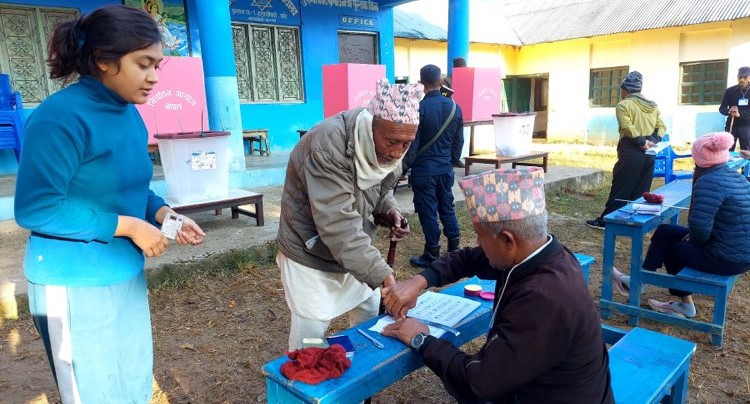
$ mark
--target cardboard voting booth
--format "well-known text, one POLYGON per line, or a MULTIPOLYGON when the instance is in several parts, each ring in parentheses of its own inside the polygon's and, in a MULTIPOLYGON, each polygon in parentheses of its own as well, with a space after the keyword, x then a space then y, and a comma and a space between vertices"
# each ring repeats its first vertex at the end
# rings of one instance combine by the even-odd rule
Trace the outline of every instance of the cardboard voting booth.
POLYGON ((377 81, 386 77, 386 69, 384 65, 357 64, 336 64, 323 66, 323 93, 324 117, 329 117, 343 111, 359 107, 366 107, 375 94, 377 81))
POLYGON ((452 82, 454 92, 453 98, 460 107, 463 114, 463 121, 468 122, 492 120, 492 115, 500 113, 502 88, 502 73, 500 68, 485 68, 461 67, 453 69, 452 82))
POLYGON ((149 135, 149 144, 157 144, 154 135, 158 133, 178 133, 208 130, 207 106, 202 63, 201 58, 185 57, 165 57, 158 72, 159 80, 146 103, 136 106, 147 127, 149 135))

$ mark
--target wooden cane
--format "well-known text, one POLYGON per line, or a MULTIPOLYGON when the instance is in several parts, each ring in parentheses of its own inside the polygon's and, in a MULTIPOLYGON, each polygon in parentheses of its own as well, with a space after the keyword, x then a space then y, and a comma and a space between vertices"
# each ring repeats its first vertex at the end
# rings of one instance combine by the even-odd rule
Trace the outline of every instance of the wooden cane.
POLYGON ((732 133, 734 120, 735 117, 732 115, 730 122, 729 132, 730 134, 732 133))

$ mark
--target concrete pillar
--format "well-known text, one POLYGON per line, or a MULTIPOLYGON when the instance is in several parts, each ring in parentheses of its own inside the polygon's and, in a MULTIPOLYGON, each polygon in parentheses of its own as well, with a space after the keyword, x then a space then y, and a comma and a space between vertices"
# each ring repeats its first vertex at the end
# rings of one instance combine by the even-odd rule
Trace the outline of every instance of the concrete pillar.
POLYGON ((448 53, 447 74, 452 75, 453 59, 457 57, 463 57, 468 63, 470 38, 469 30, 470 18, 470 0, 449 0, 448 27, 448 53))
POLYGON ((230 13, 228 2, 211 0, 190 0, 187 5, 193 6, 191 12, 197 17, 205 79, 209 124, 211 130, 225 130, 231 132, 230 147, 232 154, 230 161, 230 170, 245 170, 244 150, 242 139, 242 124, 234 55, 230 13))

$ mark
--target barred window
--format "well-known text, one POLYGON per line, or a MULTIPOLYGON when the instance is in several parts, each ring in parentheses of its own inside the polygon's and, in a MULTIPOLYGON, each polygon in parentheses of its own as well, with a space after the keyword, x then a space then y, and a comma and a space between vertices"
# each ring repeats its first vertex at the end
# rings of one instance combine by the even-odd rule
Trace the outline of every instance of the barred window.
POLYGON ((294 102, 303 100, 303 91, 299 29, 294 27, 255 25, 233 23, 232 27, 239 95, 241 101, 260 102, 294 102))
POLYGON ((613 107, 620 101, 620 85, 622 81, 627 75, 629 71, 629 66, 616 67, 600 69, 591 69, 590 74, 590 89, 589 93, 590 105, 593 107, 613 107))
POLYGON ((702 105, 713 104, 720 104, 727 84, 728 60, 712 60, 710 61, 687 62, 680 64, 681 75, 680 92, 680 104, 702 105))
POLYGON ((62 88, 61 82, 49 78, 48 69, 45 62, 47 58, 47 43, 52 34, 56 24, 66 20, 78 17, 78 10, 72 9, 25 7, 12 5, 0 4, 0 72, 10 75, 12 89, 20 92, 24 103, 33 104, 42 102, 46 97, 62 88))

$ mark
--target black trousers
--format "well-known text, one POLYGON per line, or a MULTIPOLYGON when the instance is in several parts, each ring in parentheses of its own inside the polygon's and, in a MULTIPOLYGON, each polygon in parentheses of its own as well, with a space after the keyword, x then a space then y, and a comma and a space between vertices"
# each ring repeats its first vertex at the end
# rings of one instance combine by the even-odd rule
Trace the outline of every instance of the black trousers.
POLYGON ((616 199, 627 200, 634 200, 642 196, 643 193, 650 190, 653 178, 654 164, 654 156, 641 153, 637 154, 630 154, 624 157, 619 157, 613 169, 613 178, 610 193, 603 212, 601 218, 612 212, 625 206, 627 202, 619 201, 616 199))
MULTIPOLYGON (((657 228, 652 237, 642 268, 651 271, 655 271, 663 265, 668 274, 675 275, 685 267, 689 267, 702 272, 727 276, 740 274, 746 272, 750 267, 745 264, 740 264, 718 259, 708 252, 702 245, 689 241, 684 240, 689 233, 689 229, 683 226, 667 224, 661 224, 657 228)), ((673 289, 669 289, 670 294, 680 297, 688 296, 692 293, 673 289)))
POLYGON ((731 134, 735 137, 735 141, 730 151, 735 151, 736 145, 739 141, 740 150, 750 150, 750 126, 738 127, 732 127, 732 132, 731 134))

